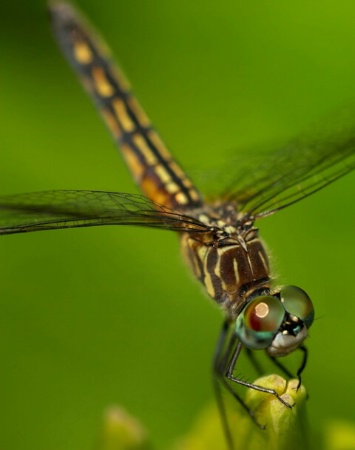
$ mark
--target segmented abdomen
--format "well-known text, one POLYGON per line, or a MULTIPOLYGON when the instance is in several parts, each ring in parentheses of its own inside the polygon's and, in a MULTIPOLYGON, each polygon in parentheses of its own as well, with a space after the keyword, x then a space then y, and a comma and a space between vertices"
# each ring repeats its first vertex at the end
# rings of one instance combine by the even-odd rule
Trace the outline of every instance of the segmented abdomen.
POLYGON ((122 73, 113 63, 106 46, 68 4, 53 4, 51 8, 53 28, 60 46, 65 55, 78 75, 82 83, 95 102, 104 120, 115 140, 118 144, 129 168, 137 183, 145 195, 154 201, 169 207, 195 207, 201 204, 200 194, 193 186, 191 182, 180 167, 172 157, 132 93, 129 85, 122 73))

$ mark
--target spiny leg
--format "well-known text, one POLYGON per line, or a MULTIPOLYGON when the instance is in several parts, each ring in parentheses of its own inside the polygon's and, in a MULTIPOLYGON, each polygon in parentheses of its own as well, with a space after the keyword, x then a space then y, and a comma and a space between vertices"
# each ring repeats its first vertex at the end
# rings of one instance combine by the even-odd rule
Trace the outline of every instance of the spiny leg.
MULTIPOLYGON (((243 345, 239 342, 231 358, 226 371, 225 376, 227 379, 238 384, 255 390, 273 395, 282 403, 288 408, 292 408, 293 405, 291 405, 284 400, 282 398, 274 389, 267 388, 247 382, 241 379, 234 376, 233 375, 234 370, 243 345)), ((257 424, 253 412, 246 407, 246 408, 253 419, 257 424)))
POLYGON ((213 362, 213 380, 218 406, 221 416, 222 424, 226 437, 227 443, 230 449, 233 449, 233 440, 230 429, 220 387, 221 382, 223 386, 244 409, 259 428, 264 429, 263 425, 259 424, 254 415, 254 413, 245 403, 239 395, 228 382, 226 377, 227 369, 230 365, 230 361, 231 355, 239 354, 242 348, 242 344, 238 340, 236 335, 234 332, 229 336, 230 323, 226 320, 224 323, 219 337, 213 362))
POLYGON ((231 450, 233 450, 234 446, 230 428, 229 426, 226 409, 221 390, 220 382, 224 377, 221 378, 221 370, 225 365, 226 353, 228 357, 228 348, 225 352, 223 347, 225 347, 229 329, 229 325, 228 321, 224 321, 220 333, 217 343, 213 361, 212 373, 213 383, 217 404, 221 419, 222 426, 225 436, 228 448, 231 450))

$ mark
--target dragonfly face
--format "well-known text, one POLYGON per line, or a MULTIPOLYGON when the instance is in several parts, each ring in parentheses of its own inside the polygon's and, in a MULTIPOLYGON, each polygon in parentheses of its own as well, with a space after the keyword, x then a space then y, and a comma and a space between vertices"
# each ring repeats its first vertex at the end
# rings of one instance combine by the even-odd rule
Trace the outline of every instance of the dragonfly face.
MULTIPOLYGON (((0 235, 75 227, 107 225, 135 225, 173 231, 179 234, 183 252, 195 276, 204 286, 207 292, 224 310, 226 317, 214 363, 214 370, 217 381, 233 392, 234 397, 241 401, 229 383, 244 383, 232 375, 241 348, 246 347, 252 350, 266 350, 271 357, 284 356, 299 347, 305 352, 302 344, 313 321, 314 312, 311 300, 302 289, 292 286, 277 287, 273 285, 267 253, 255 227, 256 221, 274 213, 308 196, 353 170, 355 166, 354 132, 336 133, 330 138, 298 139, 273 153, 250 173, 233 173, 234 168, 230 168, 234 181, 220 193, 218 202, 208 202, 172 156, 135 98, 129 85, 119 69, 114 65, 106 48, 72 7, 64 3, 54 3, 51 8, 53 30, 60 47, 95 104, 119 148, 134 179, 144 195, 87 190, 83 191, 51 191, 0 197, 0 235)), ((299 378, 305 364, 305 360, 297 374, 299 378)), ((261 391, 259 386, 247 385, 261 391)))

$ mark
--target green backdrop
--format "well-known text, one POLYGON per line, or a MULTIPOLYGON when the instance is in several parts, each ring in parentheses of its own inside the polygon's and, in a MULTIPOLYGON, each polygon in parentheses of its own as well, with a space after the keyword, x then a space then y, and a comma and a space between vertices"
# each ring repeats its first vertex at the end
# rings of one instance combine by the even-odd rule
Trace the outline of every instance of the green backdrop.
MULTIPOLYGON (((60 450, 93 448, 105 407, 120 403, 144 422, 159 448, 185 432, 200 409, 211 401, 210 362, 222 317, 187 271, 181 256, 175 234, 134 228, 103 227, 2 237, 0 244, 0 357, 0 449, 60 450)), ((269 1, 245 2, 232 0, 106 1, 82 0, 77 2, 107 39, 150 116, 182 165, 193 173, 212 166, 222 166, 239 149, 296 134, 327 112, 355 102, 355 5, 353 1, 269 1)), ((105 129, 52 39, 43 0, 14 0, 0 6, 0 69, 0 193, 7 194, 50 189, 90 189, 132 192, 136 190, 105 129)), ((308 413, 315 434, 332 418, 354 421, 355 372, 354 351, 354 175, 352 174, 312 197, 257 224, 273 255, 273 264, 282 281, 302 286, 314 300, 317 315, 308 344, 311 356, 303 379, 309 392, 308 413)))

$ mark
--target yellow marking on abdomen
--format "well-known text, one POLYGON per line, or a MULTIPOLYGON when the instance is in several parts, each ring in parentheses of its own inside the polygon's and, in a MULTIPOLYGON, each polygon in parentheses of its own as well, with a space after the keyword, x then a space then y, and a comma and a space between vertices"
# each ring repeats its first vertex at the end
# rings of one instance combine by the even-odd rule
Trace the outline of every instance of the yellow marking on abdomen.
POLYGON ((184 205, 188 204, 189 200, 187 196, 182 192, 179 192, 175 197, 177 201, 180 205, 184 205))
POLYGON ((149 130, 147 134, 148 134, 148 137, 159 152, 163 159, 171 159, 171 156, 169 152, 165 146, 156 132, 152 130, 149 130))
POLYGON ((185 177, 187 176, 184 176, 183 181, 184 186, 187 188, 192 188, 193 186, 191 181, 187 178, 185 177))
POLYGON ((134 143, 138 148, 138 149, 144 157, 147 164, 151 166, 157 164, 158 160, 156 156, 149 147, 146 142, 144 138, 140 134, 136 133, 137 134, 134 134, 132 139, 134 143))
POLYGON ((74 50, 73 48, 74 55, 77 61, 82 64, 89 64, 93 59, 93 54, 90 48, 85 41, 79 41, 74 43, 74 50))
POLYGON ((173 160, 172 160, 169 165, 176 175, 177 176, 181 179, 185 178, 185 174, 178 164, 173 160))
POLYGON ((142 176, 145 169, 138 157, 132 150, 130 146, 125 144, 121 144, 120 146, 124 157, 136 181, 140 182, 142 176))
POLYGON ((197 201, 198 201, 200 200, 200 196, 196 190, 192 188, 190 189, 189 190, 189 195, 191 196, 192 200, 197 201))
POLYGON ((105 122, 111 132, 116 139, 122 136, 122 133, 118 124, 115 118, 111 112, 105 109, 102 109, 102 115, 105 122))
POLYGON ((129 97, 127 100, 129 107, 132 111, 135 116, 142 127, 148 127, 150 126, 150 122, 144 111, 134 97, 129 97))
POLYGON ((180 188, 181 187, 174 182, 172 181, 170 182, 168 182, 165 186, 166 190, 170 193, 173 194, 179 191, 180 188))
POLYGON ((123 73, 115 64, 112 64, 111 67, 111 72, 114 78, 119 81, 119 85, 122 90, 126 92, 130 90, 131 88, 131 86, 125 75, 123 73))
POLYGON ((157 203, 168 207, 172 206, 171 201, 172 197, 163 189, 159 188, 155 179, 149 176, 145 176, 140 185, 140 186, 145 195, 152 200, 157 203))
POLYGON ((96 89, 97 93, 103 97, 108 97, 112 96, 115 91, 113 86, 112 86, 108 80, 104 71, 101 67, 96 66, 92 68, 92 75, 93 79, 96 89))
MULTIPOLYGON (((178 164, 172 159, 170 154, 164 145, 159 136, 155 131, 149 129, 148 133, 148 137, 159 152, 163 159, 168 160, 168 164, 174 174, 180 179, 180 183, 187 189, 192 200, 197 202, 200 201, 200 197, 199 193, 195 190, 191 181, 187 178, 185 174, 178 164)), ((189 201, 188 197, 183 193, 179 193, 176 198, 180 204, 184 205, 188 203, 189 201)))
POLYGON ((135 128, 135 126, 133 122, 129 116, 125 105, 123 101, 119 98, 115 98, 112 102, 112 105, 117 116, 125 132, 132 132, 135 128))
POLYGON ((158 165, 154 167, 154 170, 157 175, 161 181, 163 185, 171 184, 173 183, 170 175, 162 164, 158 164, 158 165))

